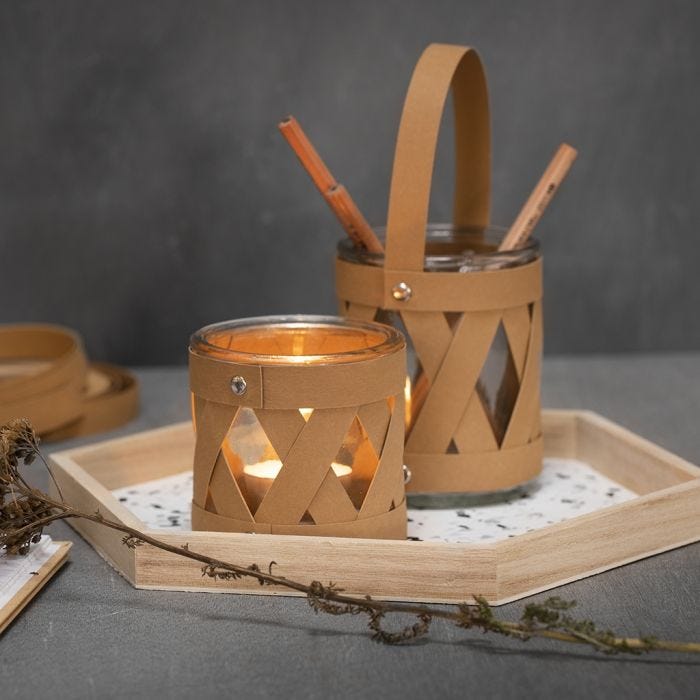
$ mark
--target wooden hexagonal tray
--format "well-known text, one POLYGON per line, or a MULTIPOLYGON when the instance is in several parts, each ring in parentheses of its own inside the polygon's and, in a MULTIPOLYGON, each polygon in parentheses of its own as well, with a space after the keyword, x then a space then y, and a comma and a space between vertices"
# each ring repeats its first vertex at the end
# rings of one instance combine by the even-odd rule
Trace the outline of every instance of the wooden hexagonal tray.
MULTIPOLYGON (((183 473, 191 468, 194 439, 189 422, 50 455, 56 478, 67 501, 91 513, 98 509, 104 515, 158 536, 163 540, 243 565, 277 563, 276 573, 296 580, 334 581, 348 592, 395 600, 452 603, 471 599, 472 594, 484 595, 494 604, 501 604, 655 554, 700 540, 700 469, 686 461, 595 414, 577 411, 546 411, 542 415, 546 458, 579 460, 602 478, 613 481, 628 493, 628 500, 572 517, 500 539, 475 542, 430 541, 401 541, 164 530, 152 530, 119 500, 114 491, 183 473)), ((79 519, 71 524, 110 563, 137 588, 289 595, 289 591, 259 586, 254 580, 218 581, 202 576, 198 563, 146 546, 130 549, 122 544, 122 534, 79 519)), ((521 514, 527 512, 527 505, 520 503, 521 514)))

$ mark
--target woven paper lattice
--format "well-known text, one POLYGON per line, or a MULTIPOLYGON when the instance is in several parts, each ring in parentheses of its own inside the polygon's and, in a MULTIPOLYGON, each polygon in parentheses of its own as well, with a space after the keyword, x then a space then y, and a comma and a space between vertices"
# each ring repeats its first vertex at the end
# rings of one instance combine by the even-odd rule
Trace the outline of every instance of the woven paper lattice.
MULTIPOLYGON (((540 382, 542 338, 542 302, 538 300, 505 309, 463 312, 394 312, 388 317, 400 318, 413 343, 420 364, 421 372, 412 392, 411 424, 407 431, 405 460, 414 474, 408 489, 419 492, 468 490, 475 491, 503 488, 528 480, 537 474, 541 465, 540 382), (503 427, 495 418, 480 389, 479 382, 499 332, 504 333, 513 374, 504 378, 503 390, 510 398, 503 427)), ((345 314, 353 318, 386 320, 388 315, 382 309, 355 303, 344 303, 345 314)))
POLYGON ((404 408, 403 384, 405 356, 403 340, 395 334, 399 344, 388 354, 369 352, 367 360, 325 364, 236 364, 196 352, 190 352, 190 380, 196 436, 194 463, 193 523, 196 529, 283 534, 402 538, 406 534, 405 497, 403 478, 404 408), (247 391, 239 397, 230 389, 232 377, 246 378, 247 391))
POLYGON ((391 447, 402 444, 391 434, 401 430, 402 414, 396 410, 394 397, 360 407, 315 409, 306 421, 300 410, 256 409, 253 414, 283 466, 256 508, 252 496, 247 492, 243 461, 229 438, 239 413, 252 409, 219 405, 195 398, 195 419, 198 425, 206 421, 208 434, 205 440, 198 440, 195 456, 196 472, 194 501, 214 515, 250 523, 253 531, 257 523, 285 526, 299 525, 305 522, 321 525, 350 522, 379 515, 392 510, 404 502, 402 473, 385 464, 396 460, 391 447), (353 483, 348 490, 330 466, 344 447, 352 452, 353 483))

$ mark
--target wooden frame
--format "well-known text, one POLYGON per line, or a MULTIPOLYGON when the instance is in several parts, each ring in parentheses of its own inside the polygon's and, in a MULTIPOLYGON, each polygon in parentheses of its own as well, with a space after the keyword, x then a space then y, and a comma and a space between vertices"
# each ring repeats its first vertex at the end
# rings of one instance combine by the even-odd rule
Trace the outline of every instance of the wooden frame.
MULTIPOLYGON (((152 532, 162 540, 244 565, 277 562, 276 573, 303 581, 334 581, 349 592, 390 600, 454 603, 469 600, 472 594, 483 594, 492 604, 501 604, 696 541, 700 539, 700 469, 665 450, 594 413, 574 411, 544 411, 542 418, 545 456, 580 459, 637 494, 637 498, 522 535, 490 544, 468 544, 205 532, 152 532)), ((145 526, 113 497, 110 490, 191 469, 194 439, 189 422, 51 455, 55 476, 68 502, 144 530, 145 526)), ((289 591, 260 586, 252 580, 218 581, 202 576, 198 563, 146 546, 130 549, 122 544, 122 534, 79 519, 71 523, 111 564, 137 588, 291 595, 289 591)))

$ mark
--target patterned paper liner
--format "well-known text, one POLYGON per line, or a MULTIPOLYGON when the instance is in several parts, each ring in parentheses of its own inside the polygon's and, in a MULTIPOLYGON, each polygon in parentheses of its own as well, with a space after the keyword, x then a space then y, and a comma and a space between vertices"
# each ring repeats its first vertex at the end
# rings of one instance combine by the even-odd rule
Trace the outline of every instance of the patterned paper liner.
MULTIPOLYGON (((425 497, 409 496, 408 523, 409 539, 421 541, 438 541, 454 543, 471 543, 502 540, 635 498, 636 494, 578 460, 547 458, 540 476, 525 486, 505 494, 461 497, 453 496, 425 497)), ((112 494, 151 530, 191 530, 190 506, 192 495, 192 471, 114 490, 112 494)))

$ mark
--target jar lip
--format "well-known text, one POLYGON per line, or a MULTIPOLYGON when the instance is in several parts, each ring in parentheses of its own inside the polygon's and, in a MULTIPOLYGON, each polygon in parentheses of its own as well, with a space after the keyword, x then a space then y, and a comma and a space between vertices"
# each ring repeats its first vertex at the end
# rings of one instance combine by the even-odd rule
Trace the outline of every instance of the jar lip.
POLYGON ((191 335, 189 350, 195 354, 216 355, 218 359, 246 364, 313 364, 355 362, 395 352, 405 347, 405 340, 401 332, 386 324, 350 319, 328 315, 301 315, 278 315, 249 317, 225 321, 205 326, 191 335), (308 353, 301 355, 284 353, 254 352, 230 348, 210 341, 212 336, 229 332, 233 335, 238 331, 249 331, 258 328, 269 331, 275 329, 290 330, 305 328, 332 329, 347 331, 351 336, 355 331, 358 336, 371 334, 381 336, 381 341, 373 345, 335 352, 325 353, 308 353))
MULTIPOLYGON (((498 245, 506 235, 508 229, 496 225, 465 227, 461 227, 446 223, 429 223, 426 228, 426 240, 436 242, 443 240, 458 240, 462 238, 467 242, 470 238, 483 240, 494 246, 493 250, 476 252, 471 251, 474 259, 495 261, 508 259, 520 254, 527 255, 536 255, 539 251, 539 240, 533 237, 529 237, 524 244, 516 249, 501 251, 497 249, 498 245)), ((347 254, 351 257, 359 254, 365 259, 377 262, 384 259, 384 253, 374 253, 356 247, 351 239, 346 237, 338 241, 338 251, 342 254, 347 254)), ((434 253, 425 255, 426 262, 436 262, 454 260, 461 257, 457 254, 434 253)), ((375 227, 374 230, 381 242, 385 244, 386 236, 386 227, 375 227)), ((465 248, 464 253, 469 252, 469 248, 465 248)))

